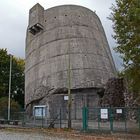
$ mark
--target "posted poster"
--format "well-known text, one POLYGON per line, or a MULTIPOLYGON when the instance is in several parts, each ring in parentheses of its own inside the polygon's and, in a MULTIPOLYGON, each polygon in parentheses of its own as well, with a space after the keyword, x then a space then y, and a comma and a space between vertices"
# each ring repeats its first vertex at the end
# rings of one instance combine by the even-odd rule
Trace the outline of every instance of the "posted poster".
POLYGON ((116 109, 116 113, 118 114, 122 114, 122 109, 116 109))
POLYGON ((100 110, 101 112, 101 119, 108 119, 108 109, 102 109, 100 110))
POLYGON ((45 113, 46 108, 45 107, 35 106, 34 109, 34 116, 37 117, 45 117, 46 111, 45 113))
POLYGON ((64 96, 64 100, 68 101, 69 97, 68 96, 64 96))

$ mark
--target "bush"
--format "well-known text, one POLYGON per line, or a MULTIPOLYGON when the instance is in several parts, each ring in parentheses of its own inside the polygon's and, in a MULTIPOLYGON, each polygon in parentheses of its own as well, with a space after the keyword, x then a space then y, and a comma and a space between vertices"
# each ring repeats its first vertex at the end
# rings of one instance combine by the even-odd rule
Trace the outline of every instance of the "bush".
MULTIPOLYGON (((3 119, 7 119, 8 111, 8 98, 7 97, 4 97, 0 98, 0 118, 3 119)), ((11 99, 10 102, 11 100, 10 105, 10 118, 13 119, 18 119, 18 113, 20 110, 20 105, 18 103, 11 99)))

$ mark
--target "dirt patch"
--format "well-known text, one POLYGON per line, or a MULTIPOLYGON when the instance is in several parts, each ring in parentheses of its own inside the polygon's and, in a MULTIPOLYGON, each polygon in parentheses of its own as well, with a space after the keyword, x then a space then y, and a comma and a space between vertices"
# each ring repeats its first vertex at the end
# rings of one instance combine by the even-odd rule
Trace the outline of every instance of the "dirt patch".
MULTIPOLYGON (((20 139, 22 140, 26 140, 27 139, 22 139, 24 136, 28 137, 28 136, 33 138, 33 136, 35 140, 37 138, 43 140, 48 140, 140 140, 140 135, 126 134, 105 134, 85 133, 73 130, 65 129, 41 129, 43 128, 38 129, 34 128, 30 129, 24 128, 26 129, 20 128, 4 128, 6 129, 1 129, 1 132, 8 133, 9 131, 11 135, 14 134, 15 134, 20 136, 21 135, 20 139)), ((10 140, 12 139, 8 139, 6 140, 10 140)), ((19 139, 14 139, 17 140, 19 139)))

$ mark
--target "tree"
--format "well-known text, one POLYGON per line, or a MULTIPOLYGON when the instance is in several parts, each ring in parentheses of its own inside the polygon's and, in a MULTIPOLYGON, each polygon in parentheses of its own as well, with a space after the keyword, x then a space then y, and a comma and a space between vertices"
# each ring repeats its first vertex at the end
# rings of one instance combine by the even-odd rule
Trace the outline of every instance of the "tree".
POLYGON ((7 96, 8 92, 8 88, 9 82, 8 84, 9 78, 9 68, 10 60, 9 62, 10 57, 8 56, 7 51, 6 49, 0 49, 0 97, 7 96))
MULTIPOLYGON (((19 58, 17 58, 13 56, 12 61, 12 68, 11 81, 12 79, 11 88, 11 98, 16 101, 22 106, 20 107, 24 107, 24 67, 25 63, 24 65, 24 60, 19 58)), ((9 75, 10 59, 10 55, 8 54, 6 49, 0 49, 0 98, 5 97, 9 96, 8 95, 9 85, 9 75)))
MULTIPOLYGON (((0 111, 0 117, 6 119, 7 119, 8 107, 8 98, 7 97, 3 97, 1 98, 0 99, 0 108, 1 106, 0 111)), ((11 100, 11 109, 10 110, 11 114, 10 112, 12 120, 14 118, 15 119, 19 119, 17 118, 18 116, 17 112, 19 112, 21 107, 19 106, 21 105, 17 104, 19 103, 13 100, 11 100)))
POLYGON ((24 106, 24 80, 25 82, 24 77, 24 69, 25 63, 23 59, 19 58, 13 57, 12 73, 12 82, 11 95, 15 101, 17 101, 23 108, 24 106))
POLYGON ((113 28, 115 33, 114 36, 113 36, 116 41, 117 45, 115 49, 117 51, 116 52, 120 53, 122 60, 123 58, 124 65, 123 76, 128 79, 129 88, 130 90, 138 95, 139 92, 140 94, 140 0, 116 0, 116 4, 111 6, 112 12, 110 18, 113 22, 114 23, 113 28))

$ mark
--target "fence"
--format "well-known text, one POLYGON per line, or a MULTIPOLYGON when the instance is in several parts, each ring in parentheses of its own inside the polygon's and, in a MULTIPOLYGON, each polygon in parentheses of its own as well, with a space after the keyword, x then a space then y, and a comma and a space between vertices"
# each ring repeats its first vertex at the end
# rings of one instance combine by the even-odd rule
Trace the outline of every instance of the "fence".
MULTIPOLYGON (((25 112, 11 112, 10 119, 8 122, 7 117, 7 110, 2 111, 2 113, 0 109, 0 124, 7 124, 7 123, 12 125, 13 124, 16 122, 19 122, 17 124, 22 127, 38 127, 49 128, 47 127, 54 128, 67 128, 68 126, 68 111, 63 109, 64 108, 60 108, 57 112, 53 117, 54 118, 48 118, 48 116, 44 117, 43 115, 40 117, 35 117, 34 115, 30 116, 25 112)), ((77 109, 77 111, 75 114, 75 110, 71 110, 71 125, 73 129, 82 129, 82 109, 77 109), (80 117, 79 115, 80 113, 80 117)))
MULTIPOLYGON (((93 108, 83 107, 82 109, 78 109, 76 113, 75 110, 71 110, 71 116, 72 128, 75 129, 87 131, 93 130, 94 131, 109 131, 116 132, 114 131, 121 132, 140 132, 140 108, 119 108, 121 107, 115 108, 93 108)), ((67 128, 68 126, 68 117, 67 110, 64 111, 61 107, 60 109, 54 118, 51 119, 47 117, 41 117, 37 118, 34 116, 30 116, 25 112, 11 112, 10 119, 10 121, 7 121, 7 110, 3 111, 0 110, 0 123, 3 124, 5 123, 14 124, 24 127, 44 127, 67 128)))
POLYGON ((121 107, 115 108, 90 108, 84 107, 83 110, 83 130, 86 131, 92 130, 103 131, 118 131, 123 132, 121 131, 130 132, 134 132, 139 131, 140 133, 140 108, 119 108, 121 107))

